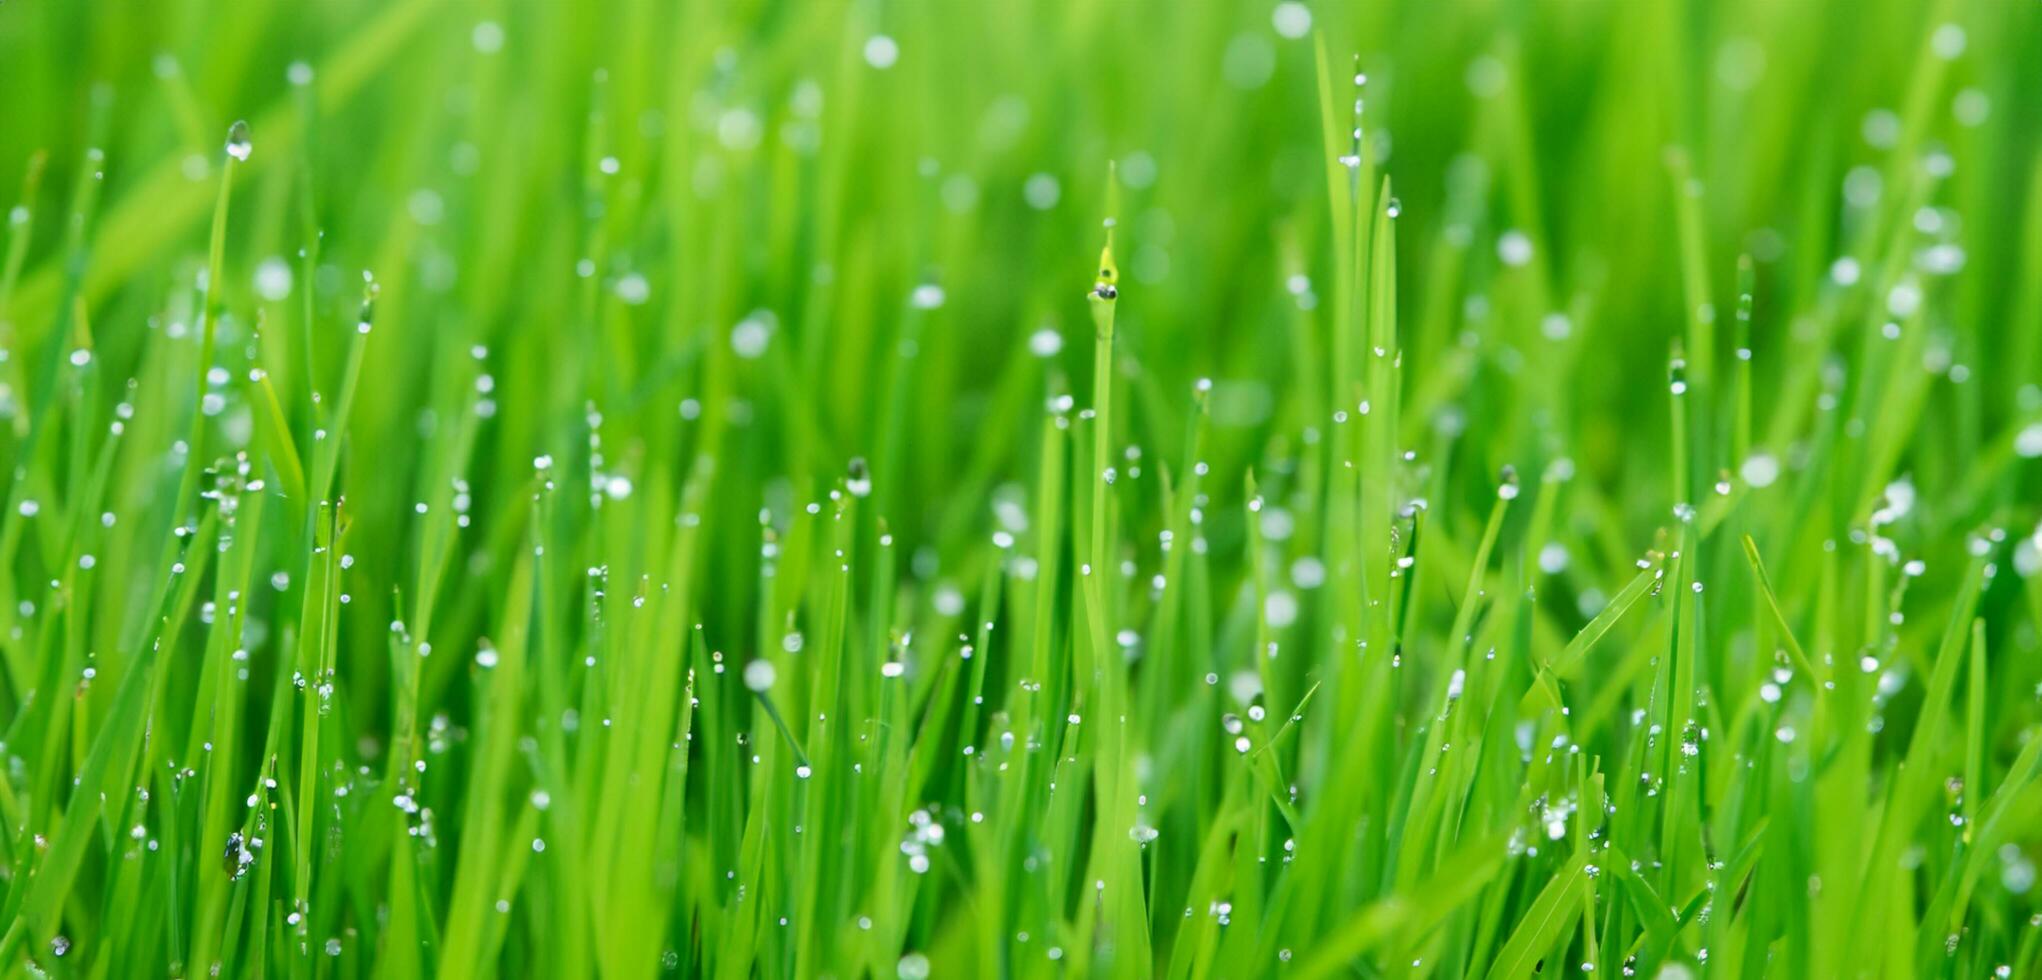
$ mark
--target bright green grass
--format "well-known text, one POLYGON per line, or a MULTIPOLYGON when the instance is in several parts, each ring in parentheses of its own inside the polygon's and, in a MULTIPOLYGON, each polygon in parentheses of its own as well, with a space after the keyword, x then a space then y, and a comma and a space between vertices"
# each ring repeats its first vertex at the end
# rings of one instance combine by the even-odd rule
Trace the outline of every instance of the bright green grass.
POLYGON ((804 3, 614 0, 65 3, 0 2, 0 188, 20 202, 0 237, 0 973, 87 977, 1003 977, 2042 976, 2035 864, 2042 841, 2042 460, 2042 6, 1999 0, 1283 4, 1192 1, 804 3))

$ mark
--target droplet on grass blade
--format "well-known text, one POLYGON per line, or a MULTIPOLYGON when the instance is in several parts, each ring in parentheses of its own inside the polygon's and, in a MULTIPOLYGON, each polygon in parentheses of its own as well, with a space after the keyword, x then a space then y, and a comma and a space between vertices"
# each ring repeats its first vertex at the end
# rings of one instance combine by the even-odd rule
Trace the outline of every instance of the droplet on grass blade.
POLYGON ((374 322, 375 302, 379 289, 372 272, 364 269, 363 276, 365 287, 357 325, 358 334, 367 334, 371 332, 374 322))
POLYGON ((237 120, 230 128, 225 145, 225 149, 228 155, 239 162, 248 160, 252 151, 252 145, 249 126, 245 120, 237 120))

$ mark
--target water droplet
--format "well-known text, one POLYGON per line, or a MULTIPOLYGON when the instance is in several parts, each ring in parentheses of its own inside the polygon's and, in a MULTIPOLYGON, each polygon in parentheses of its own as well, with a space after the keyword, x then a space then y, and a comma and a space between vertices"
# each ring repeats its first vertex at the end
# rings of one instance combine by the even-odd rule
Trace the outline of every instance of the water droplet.
POLYGON ((1497 251, 1500 260, 1509 266, 1520 267, 1529 263, 1533 255, 1533 246, 1531 240, 1524 232, 1514 229, 1509 229, 1498 238, 1497 251))
POLYGON ((1943 60, 1953 60, 1961 55, 1965 49, 1967 40, 1965 30, 1955 23, 1946 23, 1937 27, 1931 37, 1931 47, 1937 57, 1943 60))
POLYGON ((272 256, 262 261, 255 272, 254 283, 257 293, 265 300, 271 302, 279 302, 289 297, 293 284, 293 273, 288 263, 280 257, 272 256))
POLYGON ((897 41, 888 35, 881 34, 873 36, 866 41, 863 51, 864 57, 868 64, 877 69, 884 70, 890 68, 896 63, 900 53, 897 41))
POLYGON ((2042 457, 2042 422, 2028 424, 2015 435, 2014 448, 2017 455, 2023 458, 2035 458, 2042 457))
POLYGON ((247 161, 252 153, 252 145, 248 123, 244 120, 237 120, 230 128, 225 147, 227 154, 237 161, 247 161))
POLYGON ((747 360, 756 359, 764 354, 770 340, 771 330, 768 319, 770 315, 760 311, 748 316, 737 324, 731 332, 731 347, 739 357, 747 360))
POLYGON ((501 50, 505 41, 505 32, 501 25, 493 21, 484 20, 478 23, 471 30, 471 44, 478 53, 493 54, 501 50))
POLYGON ((1277 33, 1284 38, 1293 40, 1303 38, 1310 30, 1313 20, 1310 9, 1304 4, 1295 0, 1285 0, 1275 7, 1272 16, 1272 24, 1277 33))
POLYGON ((855 457, 850 460, 848 469, 849 473, 846 487, 854 497, 863 498, 868 497, 873 490, 868 466, 862 457, 855 457))
POLYGON ((639 273, 633 272, 621 277, 615 285, 614 291, 619 300, 628 305, 635 306, 642 305, 649 300, 650 286, 646 277, 639 273))
POLYGON ((1029 351, 1037 357, 1046 358, 1051 357, 1060 352, 1063 344, 1061 335, 1055 328, 1044 326, 1029 337, 1029 351))
POLYGON ((1024 183, 1023 194, 1027 204, 1035 210, 1047 210, 1054 207, 1060 199, 1060 183, 1054 175, 1038 172, 1028 177, 1024 183))

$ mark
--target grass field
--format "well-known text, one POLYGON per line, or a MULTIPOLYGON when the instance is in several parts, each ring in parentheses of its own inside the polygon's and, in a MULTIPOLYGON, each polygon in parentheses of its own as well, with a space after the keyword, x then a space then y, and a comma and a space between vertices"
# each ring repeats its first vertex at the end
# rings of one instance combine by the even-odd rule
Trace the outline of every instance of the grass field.
POLYGON ((2042 977, 2042 148, 2042 5, 2011 0, 1473 0, 1366 4, 1196 0, 482 0, 0 2, 0 593, 0 976, 323 977, 2042 977))

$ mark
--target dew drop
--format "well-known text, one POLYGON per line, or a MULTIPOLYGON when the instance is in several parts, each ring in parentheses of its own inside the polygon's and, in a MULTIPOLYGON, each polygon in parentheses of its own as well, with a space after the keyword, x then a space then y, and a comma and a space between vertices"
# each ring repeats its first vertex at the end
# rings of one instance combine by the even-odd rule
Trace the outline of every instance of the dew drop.
POLYGON ((249 127, 245 120, 238 120, 230 128, 225 146, 228 155, 239 162, 248 160, 252 151, 252 145, 249 127))
POLYGON ((900 51, 898 43, 890 36, 881 34, 870 37, 866 42, 863 49, 863 55, 868 64, 877 69, 883 70, 891 68, 897 61, 900 51))

